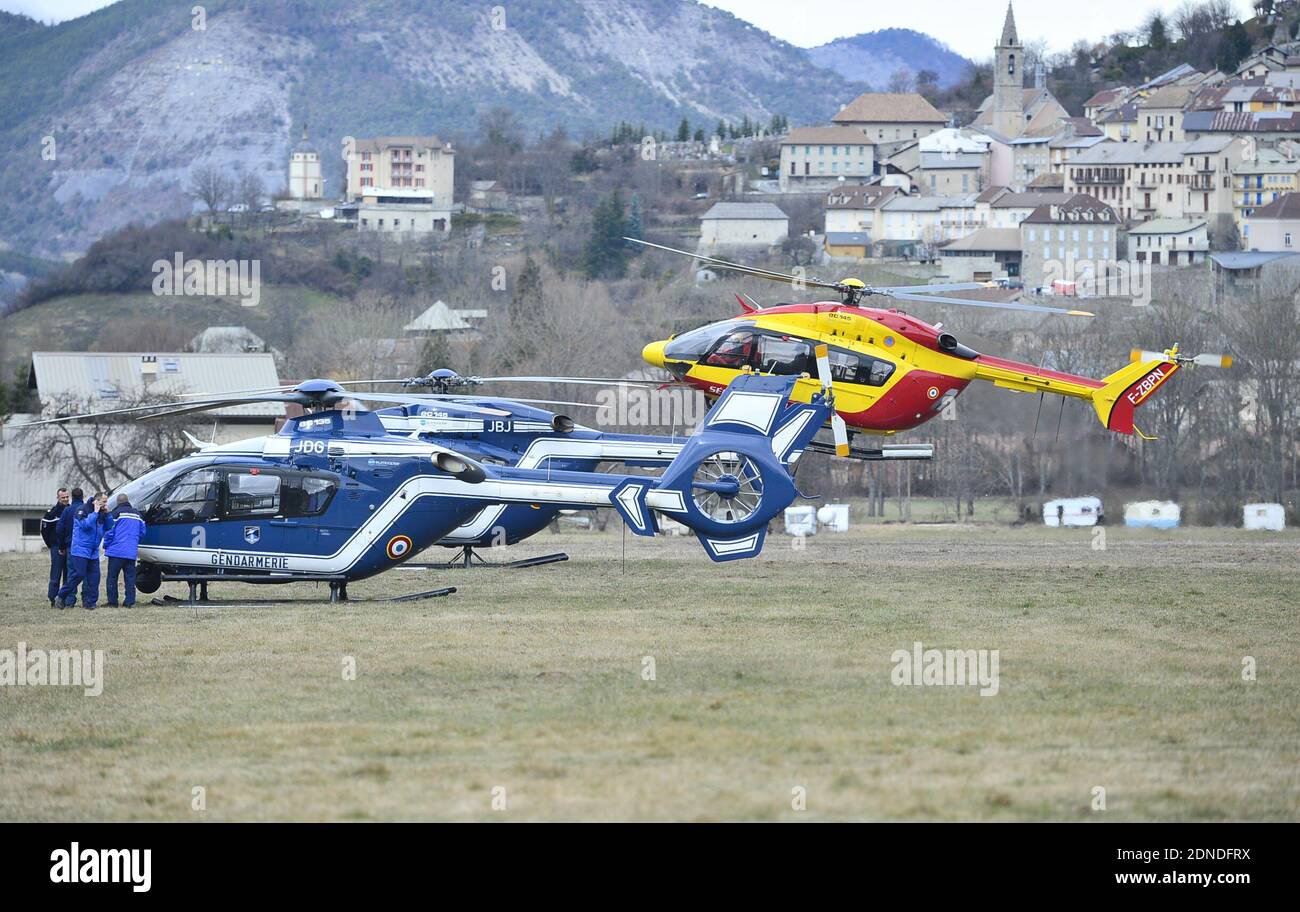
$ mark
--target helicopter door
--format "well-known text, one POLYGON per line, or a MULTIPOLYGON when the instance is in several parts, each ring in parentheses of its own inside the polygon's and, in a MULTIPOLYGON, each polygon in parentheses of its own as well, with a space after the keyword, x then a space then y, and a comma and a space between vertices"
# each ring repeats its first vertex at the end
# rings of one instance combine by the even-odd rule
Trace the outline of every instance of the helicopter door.
POLYGON ((219 534, 220 473, 207 466, 186 472, 168 483, 151 505, 146 508, 144 518, 147 526, 150 543, 166 548, 197 549, 202 550, 219 547, 219 534))
POLYGON ((774 335, 763 333, 760 337, 758 370, 762 373, 783 376, 796 376, 807 373, 811 376, 817 375, 812 344, 805 340, 795 337, 774 335))
POLYGON ((254 467, 226 469, 225 474, 223 513, 225 540, 224 547, 236 550, 278 553, 306 550, 292 541, 298 529, 297 521, 286 519, 283 513, 283 479, 279 474, 254 467))

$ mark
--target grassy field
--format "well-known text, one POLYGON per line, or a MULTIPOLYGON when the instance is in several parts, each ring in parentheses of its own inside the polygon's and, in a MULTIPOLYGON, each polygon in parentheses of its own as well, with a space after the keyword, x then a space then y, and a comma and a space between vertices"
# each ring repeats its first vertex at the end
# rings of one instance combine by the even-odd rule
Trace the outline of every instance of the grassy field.
MULTIPOLYGON (((1091 531, 983 526, 865 526, 845 535, 819 535, 802 551, 775 535, 761 560, 711 566, 692 539, 625 540, 618 532, 544 534, 511 556, 565 547, 574 560, 540 569, 392 573, 352 588, 354 598, 457 584, 458 595, 421 603, 52 611, 43 601, 43 557, 0 557, 0 648, 102 648, 107 654, 104 693, 95 699, 69 687, 0 687, 0 820, 666 819, 677 820, 1213 820, 1300 819, 1300 537, 1220 529, 1162 532, 1106 529, 1105 550, 1094 550, 1091 531), (984 698, 970 686, 893 686, 891 654, 918 641, 927 648, 999 650, 1000 692, 984 698), (1242 681, 1245 656, 1257 662, 1258 680, 1242 681), (190 809, 195 787, 206 789, 206 811, 190 809), (806 789, 806 811, 791 808, 794 788, 806 789), (1094 788, 1105 788, 1106 810, 1092 810, 1094 788), (491 808, 495 788, 504 788, 505 809, 491 808), (348 657, 356 660, 356 680, 343 679, 348 657), (655 680, 644 680, 645 657, 653 657, 655 680)), ((255 597, 270 593, 232 586, 217 595, 255 597)))

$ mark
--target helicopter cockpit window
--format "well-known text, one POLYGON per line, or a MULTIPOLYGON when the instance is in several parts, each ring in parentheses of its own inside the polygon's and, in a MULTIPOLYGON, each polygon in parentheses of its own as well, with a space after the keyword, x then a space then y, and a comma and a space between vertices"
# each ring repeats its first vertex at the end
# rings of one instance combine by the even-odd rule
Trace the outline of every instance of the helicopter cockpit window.
POLYGON ((216 517, 219 503, 220 481, 219 473, 209 467, 192 471, 182 476, 167 489, 159 501, 149 512, 146 521, 152 524, 160 524, 205 521, 216 517))
POLYGON ((758 370, 763 373, 785 376, 796 376, 806 373, 814 376, 816 371, 812 345, 807 340, 782 336, 764 334, 760 338, 760 348, 758 370))
POLYGON ((173 480, 186 472, 186 466, 182 463, 173 463, 153 469, 141 477, 127 483, 112 492, 113 496, 111 503, 115 503, 117 494, 126 494, 131 504, 143 513, 147 513, 155 504, 173 480))
POLYGON ((731 333, 721 340, 701 362, 706 365, 731 369, 740 369, 747 366, 754 366, 758 343, 758 335, 750 329, 742 329, 731 333))
POLYGON ((227 517, 270 516, 280 513, 281 497, 281 479, 279 475, 232 471, 227 474, 227 487, 225 513, 227 517))
POLYGON ((710 350, 716 342, 742 326, 752 326, 752 321, 733 320, 704 326, 681 334, 669 341, 665 349, 665 357, 671 360, 680 361, 699 362, 710 350))

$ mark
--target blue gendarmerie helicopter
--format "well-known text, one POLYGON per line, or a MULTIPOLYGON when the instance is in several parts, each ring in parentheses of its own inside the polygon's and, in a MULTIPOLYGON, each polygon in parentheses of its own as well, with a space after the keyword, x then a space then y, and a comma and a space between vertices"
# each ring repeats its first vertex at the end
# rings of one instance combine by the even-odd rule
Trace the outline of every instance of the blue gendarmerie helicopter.
MULTIPOLYGON (((616 433, 588 428, 563 415, 538 408, 536 404, 593 407, 589 404, 466 394, 488 383, 539 383, 554 385, 624 386, 655 390, 675 383, 671 380, 577 378, 544 376, 466 377, 444 368, 422 377, 341 385, 345 386, 390 383, 430 391, 436 402, 382 409, 375 412, 391 433, 414 437, 470 455, 480 462, 524 468, 547 468, 565 471, 595 472, 608 463, 638 468, 660 468, 676 458, 689 437, 616 433)), ((482 566, 527 567, 567 560, 567 554, 555 553, 491 565, 476 552, 518 543, 547 528, 564 507, 502 503, 486 507, 438 542, 439 546, 458 550, 452 561, 407 565, 434 568, 482 566)), ((885 445, 874 449, 854 448, 853 458, 871 460, 927 460, 933 457, 932 444, 885 445)), ((808 449, 835 452, 832 443, 809 442, 808 449)))
MULTIPOLYGON (((352 401, 427 408, 431 400, 416 396, 352 391, 330 380, 311 380, 283 392, 225 395, 177 405, 173 403, 50 419, 23 427, 113 415, 179 415, 252 402, 293 402, 309 410, 273 435, 212 447, 155 469, 119 489, 145 517, 149 528, 141 544, 137 587, 150 594, 166 581, 188 582, 191 601, 213 581, 261 583, 329 582, 332 601, 347 599, 347 582, 364 579, 399 565, 442 540, 488 506, 506 504, 585 509, 612 505, 634 534, 654 536, 659 512, 691 528, 713 561, 753 557, 761 551, 767 524, 798 496, 789 470, 830 414, 834 403, 830 385, 809 404, 789 401, 795 378, 752 375, 737 377, 659 477, 490 464, 415 436, 393 434, 376 411, 352 409, 352 401)), ((432 598, 455 590, 441 589, 418 595, 432 598)))

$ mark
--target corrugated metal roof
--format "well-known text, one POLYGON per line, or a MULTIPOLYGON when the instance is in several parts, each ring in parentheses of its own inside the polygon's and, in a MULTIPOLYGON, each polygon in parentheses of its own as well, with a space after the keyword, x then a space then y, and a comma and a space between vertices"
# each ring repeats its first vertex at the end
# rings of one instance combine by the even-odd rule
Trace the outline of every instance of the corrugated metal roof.
POLYGON ((72 487, 76 485, 57 477, 49 469, 28 470, 24 465, 32 442, 40 438, 34 434, 23 434, 6 427, 0 440, 0 508, 7 509, 46 510, 55 502, 57 489, 62 486, 72 487))
MULTIPOLYGON (((280 386, 280 381, 273 356, 268 353, 156 353, 32 352, 32 377, 42 403, 67 395, 93 400, 95 409, 111 409, 125 397, 137 396, 145 392, 156 395, 213 394, 280 386)), ((276 418, 286 414, 282 403, 257 403, 221 409, 208 414, 228 418, 276 418)))

